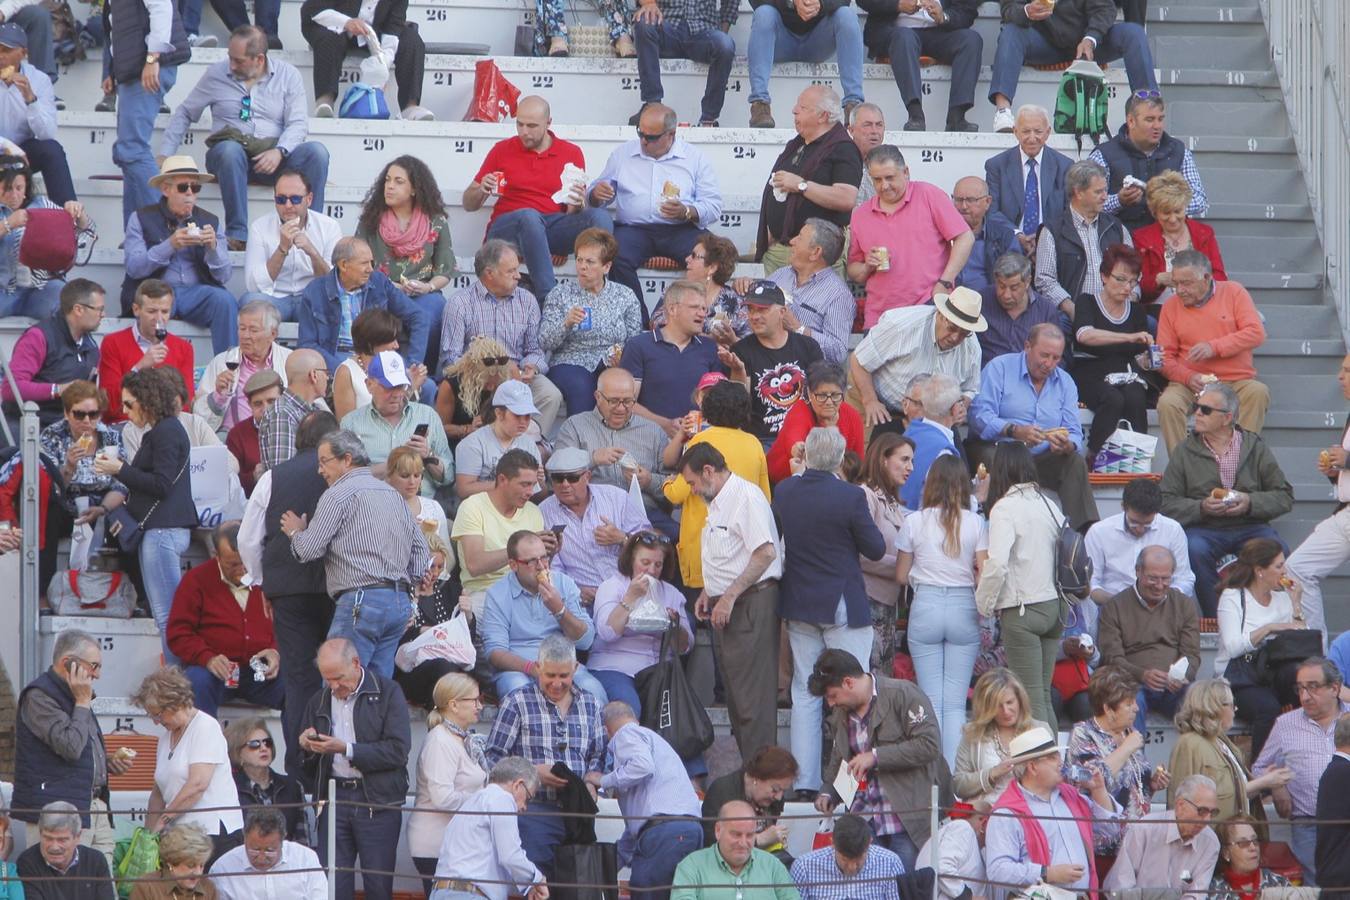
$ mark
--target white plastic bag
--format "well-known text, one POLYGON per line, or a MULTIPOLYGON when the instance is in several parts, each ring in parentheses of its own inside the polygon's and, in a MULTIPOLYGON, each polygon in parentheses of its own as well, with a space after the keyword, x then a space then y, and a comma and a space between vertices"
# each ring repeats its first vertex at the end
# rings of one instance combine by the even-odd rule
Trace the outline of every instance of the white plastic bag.
POLYGON ((396 652, 395 664, 401 671, 410 672, 419 664, 434 659, 444 659, 465 669, 472 669, 476 661, 476 651, 473 645, 467 620, 461 610, 457 610, 449 621, 429 628, 412 641, 399 647, 396 652))
POLYGON ((642 579, 646 593, 637 603, 629 617, 627 629, 636 633, 649 634, 661 634, 671 626, 669 614, 656 595, 654 580, 648 575, 636 575, 634 580, 642 579))

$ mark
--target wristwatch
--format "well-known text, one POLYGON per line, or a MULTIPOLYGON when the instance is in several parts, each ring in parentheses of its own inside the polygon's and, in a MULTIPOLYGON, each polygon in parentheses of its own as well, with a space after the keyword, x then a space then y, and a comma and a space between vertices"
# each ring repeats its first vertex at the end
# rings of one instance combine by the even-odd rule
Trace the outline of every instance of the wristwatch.
POLYGON ((146 54, 145 65, 155 64, 159 64, 159 53, 150 52, 146 54))
POLYGON ((953 290, 955 286, 953 282, 945 279, 938 279, 936 283, 941 285, 945 287, 949 290, 953 290))
POLYGON ((796 188, 798 193, 803 193, 807 190, 808 186, 808 182, 804 180, 798 183, 796 188))
POLYGON ((564 608, 555 613, 552 613, 553 618, 558 621, 561 621, 566 614, 567 611, 565 605, 564 608))

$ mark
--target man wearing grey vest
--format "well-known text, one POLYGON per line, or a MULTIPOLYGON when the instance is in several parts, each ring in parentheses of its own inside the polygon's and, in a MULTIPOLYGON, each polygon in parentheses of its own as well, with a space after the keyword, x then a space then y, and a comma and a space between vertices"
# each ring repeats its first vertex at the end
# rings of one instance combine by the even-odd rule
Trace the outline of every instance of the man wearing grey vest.
POLYGON ((261 475, 248 502, 238 536, 239 550, 253 583, 260 581, 272 605, 274 634, 284 673, 285 702, 281 719, 286 745, 286 772, 299 773, 300 753, 298 738, 304 705, 323 687, 314 663, 318 647, 326 640, 334 612, 334 603, 327 591, 323 560, 301 563, 296 560, 280 527, 281 514, 289 509, 311 517, 327 484, 318 472, 318 445, 323 436, 339 428, 334 415, 322 410, 308 413, 300 422, 296 440, 297 455, 261 475))

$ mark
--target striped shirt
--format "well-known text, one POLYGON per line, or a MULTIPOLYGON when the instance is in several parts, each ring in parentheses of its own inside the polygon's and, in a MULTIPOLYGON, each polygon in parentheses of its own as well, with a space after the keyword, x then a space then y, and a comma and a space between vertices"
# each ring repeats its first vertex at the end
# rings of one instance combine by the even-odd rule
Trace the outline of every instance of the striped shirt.
POLYGON ((849 337, 852 330, 856 307, 851 291, 846 283, 832 268, 826 267, 808 277, 805 283, 799 284, 796 274, 791 266, 783 266, 767 278, 779 285, 792 302, 791 309, 819 346, 825 359, 837 365, 842 365, 847 355, 849 337))
POLYGON ((708 505, 708 512, 701 536, 701 557, 705 588, 709 597, 720 597, 746 568, 754 551, 765 543, 771 543, 778 552, 761 577, 759 581, 781 578, 783 554, 780 538, 769 502, 758 486, 733 473, 708 505))
POLYGON ((1243 440, 1243 432, 1239 429, 1234 429, 1230 442, 1222 454, 1216 453, 1211 445, 1202 436, 1201 440, 1207 450, 1216 460, 1221 483, 1227 490, 1232 490, 1235 483, 1236 473, 1240 459, 1243 440))
POLYGON ((595 530, 608 522, 627 534, 651 528, 643 505, 631 503, 628 491, 618 487, 591 483, 588 488, 588 502, 580 518, 553 494, 539 504, 546 526, 565 526, 561 545, 553 563, 554 568, 567 574, 580 586, 595 588, 618 573, 618 561, 622 544, 600 545, 595 538, 595 530))
MULTIPOLYGON (((1065 300, 1077 300, 1058 282, 1058 262, 1054 229, 1043 228, 1036 247, 1034 286, 1036 290, 1050 300, 1057 306, 1065 300)), ((1089 221, 1069 206, 1070 217, 1085 250, 1084 277, 1079 293, 1095 295, 1102 291, 1103 285, 1100 269, 1102 254, 1096 227, 1096 218, 1089 221)), ((1132 236, 1128 228, 1122 228, 1125 245, 1133 246, 1132 236)))
MULTIPOLYGON (((597 409, 571 416, 564 421, 555 440, 555 448, 576 447, 590 452, 615 447, 622 449, 640 465, 656 476, 663 471, 662 454, 668 442, 665 432, 650 420, 631 414, 627 423, 617 429, 610 428, 602 414, 597 409)), ((628 486, 619 463, 593 467, 591 471, 591 484, 605 484, 624 488, 628 486)), ((657 496, 660 492, 660 479, 653 476, 648 493, 657 496)))
POLYGON ((803 900, 899 900, 897 877, 906 874, 904 864, 894 852, 873 844, 868 847, 865 860, 860 870, 850 875, 844 875, 837 863, 834 848, 829 846, 814 850, 796 859, 791 868, 791 874, 803 900))
POLYGON ((380 582, 418 582, 429 567, 429 553, 427 544, 404 499, 393 487, 373 476, 368 466, 352 468, 324 492, 307 527, 292 536, 292 553, 299 562, 308 562, 324 557, 328 592, 335 597, 354 589, 380 582))
MULTIPOLYGON (((591 772, 601 773, 605 757, 606 732, 601 722, 599 702, 591 694, 573 685, 571 689, 571 701, 565 714, 541 692, 536 682, 511 692, 501 700, 486 744, 486 754, 489 764, 494 765, 506 756, 519 756, 536 765, 562 762, 579 777, 591 772)), ((556 800, 556 789, 541 786, 536 796, 542 799, 556 800)))
MULTIPOLYGON (((1186 209, 1186 214, 1191 217, 1201 217, 1208 211, 1209 205, 1207 195, 1204 188, 1191 149, 1184 149, 1180 172, 1190 188, 1192 193, 1191 199, 1186 209)), ((1118 194, 1108 194, 1102 212, 1114 215, 1123 207, 1118 194)), ((1087 159, 1097 164, 1109 173, 1110 167, 1100 149, 1094 149, 1087 159)))
POLYGON ((539 331, 541 319, 540 305, 532 294, 518 287, 508 298, 499 298, 489 292, 482 282, 477 280, 450 296, 446 305, 441 337, 440 371, 458 361, 474 337, 484 335, 495 339, 504 345, 510 358, 520 366, 533 365, 541 373, 547 371, 547 364, 539 340, 539 331))
POLYGON ((952 350, 940 351, 936 341, 936 308, 927 304, 887 310, 854 350, 856 361, 872 375, 877 396, 888 409, 898 410, 910 382, 916 375, 943 373, 955 378, 966 398, 973 398, 980 390, 981 349, 977 338, 972 333, 952 350))

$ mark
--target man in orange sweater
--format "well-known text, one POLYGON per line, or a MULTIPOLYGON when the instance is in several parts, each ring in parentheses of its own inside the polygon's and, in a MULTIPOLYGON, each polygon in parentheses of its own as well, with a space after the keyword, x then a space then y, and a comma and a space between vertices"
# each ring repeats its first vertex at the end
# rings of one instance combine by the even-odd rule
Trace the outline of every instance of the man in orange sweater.
POLYGON ((170 651, 183 662, 185 675, 192 684, 196 708, 215 717, 220 703, 236 698, 252 704, 282 709, 284 692, 280 678, 280 656, 276 647, 271 615, 259 585, 242 585, 246 569, 238 550, 239 521, 230 521, 217 526, 212 538, 218 555, 187 571, 175 592, 166 632, 170 651))
POLYGON ((1198 395, 1206 384, 1217 380, 1230 384, 1240 399, 1239 425, 1246 431, 1260 433, 1270 400, 1267 386, 1257 381, 1252 352, 1264 342, 1266 335, 1263 323, 1247 290, 1236 281, 1215 282, 1209 258, 1197 251, 1187 250, 1176 254, 1172 268, 1176 296, 1165 302, 1159 317, 1157 339, 1164 355, 1162 373, 1170 383, 1161 396, 1157 406, 1160 429, 1169 454, 1186 437, 1188 416, 1198 395))

